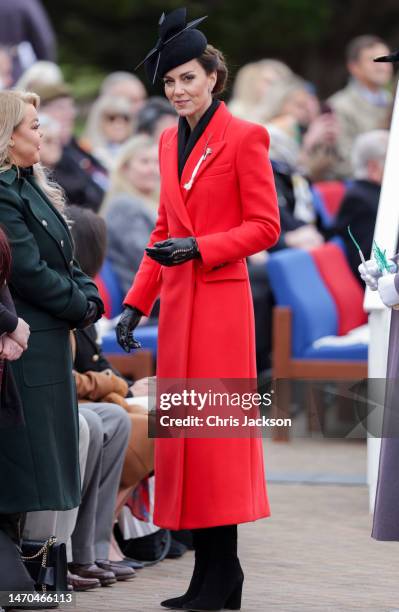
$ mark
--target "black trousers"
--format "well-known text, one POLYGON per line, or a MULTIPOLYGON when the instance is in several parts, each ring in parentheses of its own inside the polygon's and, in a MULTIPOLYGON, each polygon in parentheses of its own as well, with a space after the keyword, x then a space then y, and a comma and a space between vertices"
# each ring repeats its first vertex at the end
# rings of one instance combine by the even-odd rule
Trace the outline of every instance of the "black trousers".
POLYGON ((250 262, 248 265, 248 270, 253 300, 255 321, 256 353, 257 371, 260 373, 271 368, 272 336, 272 319, 274 300, 268 277, 265 263, 260 264, 250 262))
POLYGON ((0 514, 0 590, 25 592, 34 590, 34 583, 22 562, 19 547, 21 539, 25 514, 0 514))

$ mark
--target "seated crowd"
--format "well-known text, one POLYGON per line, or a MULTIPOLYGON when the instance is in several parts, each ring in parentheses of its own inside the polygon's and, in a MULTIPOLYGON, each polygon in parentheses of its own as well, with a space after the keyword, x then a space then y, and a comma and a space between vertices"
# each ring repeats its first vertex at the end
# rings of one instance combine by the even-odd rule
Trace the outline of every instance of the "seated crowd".
MULTIPOLYGON (((316 249, 336 235, 342 238, 348 263, 356 278, 359 256, 346 230, 349 225, 367 259, 370 254, 387 148, 392 102, 389 86, 392 78, 392 65, 373 63, 373 58, 389 52, 385 42, 374 36, 360 36, 350 43, 347 51, 348 85, 325 101, 320 101, 315 87, 278 60, 265 59, 246 65, 238 71, 228 104, 233 114, 266 126, 270 135, 270 157, 276 184, 281 220, 281 237, 271 253, 263 252, 249 258, 248 264, 254 299, 258 372, 266 372, 271 368, 272 350, 271 322, 274 297, 268 280, 267 261, 273 252, 285 249, 316 249), (327 224, 320 205, 318 186, 328 183, 340 184, 343 196, 336 212, 327 224)), ((158 142, 162 130, 177 123, 176 113, 163 98, 149 97, 140 78, 127 72, 114 72, 104 79, 97 98, 86 113, 84 130, 77 130, 78 105, 58 66, 49 62, 36 62, 14 83, 6 48, 0 48, 0 88, 31 91, 40 95, 41 161, 65 192, 67 203, 65 212, 73 234, 76 258, 85 274, 95 280, 106 260, 113 269, 123 296, 130 287, 156 219, 159 189, 158 142)), ((42 541, 53 535, 68 544, 69 582, 72 589, 86 590, 133 578, 137 569, 168 556, 176 559, 192 546, 190 532, 167 533, 152 523, 153 459, 153 440, 148 437, 148 380, 132 380, 120 373, 102 351, 98 325, 75 330, 71 337, 74 373, 79 402, 79 455, 81 474, 82 502, 78 508, 61 513, 52 511, 28 512, 23 537, 42 541)), ((143 325, 156 322, 156 312, 143 325)))

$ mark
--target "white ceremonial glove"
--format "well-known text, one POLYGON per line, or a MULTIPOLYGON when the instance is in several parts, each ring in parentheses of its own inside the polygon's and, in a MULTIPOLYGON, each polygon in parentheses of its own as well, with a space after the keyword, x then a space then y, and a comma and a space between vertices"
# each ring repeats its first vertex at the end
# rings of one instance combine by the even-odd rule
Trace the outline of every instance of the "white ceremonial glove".
POLYGON ((381 299, 384 304, 388 307, 393 307, 399 305, 399 294, 395 286, 395 274, 389 274, 382 276, 378 279, 378 291, 381 299))
MULTIPOLYGON (((366 267, 363 263, 358 266, 358 269, 360 276, 365 283, 372 291, 376 291, 378 288, 378 279, 382 277, 382 274, 377 265, 376 261, 374 259, 370 259, 366 261, 366 267)), ((396 263, 392 260, 388 260, 388 264, 391 272, 393 274, 397 271, 397 267, 396 263)))

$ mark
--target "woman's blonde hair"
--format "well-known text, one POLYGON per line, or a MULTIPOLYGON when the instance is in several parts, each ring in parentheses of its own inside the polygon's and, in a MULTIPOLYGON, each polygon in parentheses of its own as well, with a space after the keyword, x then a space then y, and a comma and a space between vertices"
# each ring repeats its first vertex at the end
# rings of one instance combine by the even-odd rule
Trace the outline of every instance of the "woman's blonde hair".
POLYGON ((232 101, 241 103, 246 106, 252 106, 256 105, 260 102, 257 90, 257 84, 262 70, 270 68, 275 74, 277 80, 284 80, 292 76, 293 73, 289 67, 281 61, 272 59, 263 59, 255 62, 249 63, 240 68, 236 75, 233 88, 232 101))
POLYGON ((274 119, 282 114, 282 110, 287 101, 298 91, 307 91, 306 86, 306 82, 301 78, 295 75, 290 78, 277 81, 270 86, 264 99, 257 109, 258 117, 260 123, 266 123, 274 119))
MULTIPOLYGON (((20 91, 6 91, 0 91, 0 172, 10 169, 12 165, 16 165, 12 157, 12 151, 10 148, 10 142, 14 132, 22 122, 25 115, 27 104, 31 104, 38 110, 40 103, 40 99, 38 95, 32 92, 20 91)), ((33 171, 38 185, 56 208, 62 213, 65 205, 65 197, 62 188, 57 184, 49 179, 45 170, 40 162, 33 165, 33 171)))
POLYGON ((130 162, 133 157, 145 149, 156 146, 156 142, 149 136, 144 134, 140 134, 132 137, 123 145, 116 160, 115 165, 110 175, 110 184, 100 212, 104 215, 110 201, 115 195, 123 193, 134 196, 138 196, 143 199, 156 206, 158 198, 158 191, 156 191, 149 197, 144 196, 137 191, 127 179, 124 171, 126 164, 130 162))

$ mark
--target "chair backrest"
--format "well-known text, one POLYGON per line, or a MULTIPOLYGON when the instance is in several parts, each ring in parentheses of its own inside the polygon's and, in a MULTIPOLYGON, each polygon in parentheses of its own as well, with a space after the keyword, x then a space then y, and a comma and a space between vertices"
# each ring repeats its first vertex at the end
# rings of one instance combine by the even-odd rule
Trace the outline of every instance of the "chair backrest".
POLYGON ((337 334, 338 318, 336 306, 332 298, 323 282, 312 257, 308 252, 297 249, 284 249, 270 255, 267 266, 270 283, 277 305, 290 306, 293 314, 292 339, 292 353, 294 357, 301 357, 305 349, 309 347, 314 341, 324 336, 337 334))
POLYGON ((124 294, 119 283, 119 281, 113 269, 112 265, 108 259, 106 258, 98 276, 99 281, 96 280, 100 294, 106 306, 105 316, 108 318, 113 318, 119 315, 122 311, 123 305, 124 294), (107 310, 107 304, 108 306, 108 313, 107 310))
POLYGON ((341 181, 321 181, 313 184, 312 189, 315 207, 321 219, 321 221, 324 227, 331 227, 338 213, 347 187, 345 183, 341 181))
POLYGON ((337 243, 332 242, 328 242, 310 252, 315 262, 321 276, 336 305, 338 314, 338 335, 344 335, 354 328, 367 323, 367 316, 363 309, 364 293, 360 285, 355 279, 352 271, 349 266, 343 251, 337 243))

